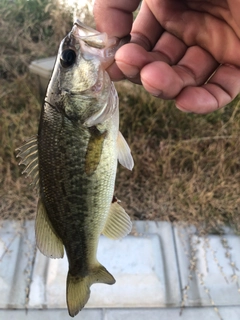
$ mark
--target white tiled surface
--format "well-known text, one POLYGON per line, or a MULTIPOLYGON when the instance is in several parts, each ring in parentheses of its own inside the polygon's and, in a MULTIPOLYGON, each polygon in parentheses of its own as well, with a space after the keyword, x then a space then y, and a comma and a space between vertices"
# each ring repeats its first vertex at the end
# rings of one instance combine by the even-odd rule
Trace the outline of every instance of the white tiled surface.
MULTIPOLYGON (((179 305, 181 298, 177 274, 177 266, 174 251, 174 246, 172 234, 172 227, 168 224, 163 224, 158 228, 152 228, 151 233, 143 233, 137 237, 131 235, 121 240, 113 241, 101 236, 98 248, 98 259, 114 276, 117 283, 111 286, 104 284, 96 284, 91 287, 91 295, 86 308, 96 308, 107 307, 111 308, 142 307, 165 307, 169 305, 179 305), (169 269, 164 263, 166 260, 162 247, 167 244, 169 249, 168 258, 172 260, 169 269), (175 279, 173 288, 169 288, 166 283, 171 283, 175 279), (161 237, 165 232, 166 238, 161 237)), ((66 288, 65 285, 68 268, 68 264, 66 256, 62 259, 48 259, 43 257, 41 253, 37 252, 36 261, 33 273, 33 280, 30 290, 30 296, 29 307, 36 308, 46 305, 50 308, 65 308, 66 304, 65 295, 66 288)))
MULTIPOLYGON (((185 308, 180 316, 180 308, 150 308, 146 309, 142 308, 134 309, 84 309, 74 318, 78 320, 149 320, 219 320, 223 319, 230 320, 240 320, 240 307, 219 307, 219 314, 214 309, 209 307, 201 308, 197 308, 185 308)), ((0 309, 0 320, 7 320, 9 319, 18 320, 68 320, 72 319, 68 314, 66 309, 39 310, 35 309, 36 310, 31 309, 26 312, 25 310, 4 310, 0 309)))
MULTIPOLYGON (((133 307, 141 305, 143 307, 166 306, 165 277, 162 262, 159 239, 157 235, 135 238, 130 236, 125 239, 117 241, 110 241, 103 237, 100 238, 99 247, 99 260, 114 276, 116 280, 116 285, 96 284, 91 287, 91 295, 87 307, 97 308, 102 307, 133 307)), ((66 303, 65 298, 65 294, 60 295, 59 292, 65 293, 65 286, 66 276, 68 269, 68 263, 66 259, 50 260, 46 289, 47 301, 50 306, 56 308, 65 307, 66 303)))
POLYGON ((238 268, 240 265, 240 257, 239 253, 240 247, 240 237, 232 234, 220 236, 214 235, 209 235, 206 237, 201 237, 196 235, 193 229, 189 228, 185 229, 179 228, 175 228, 174 232, 176 240, 177 255, 179 263, 180 280, 183 289, 189 286, 192 290, 185 290, 187 297, 185 303, 186 306, 207 306, 216 305, 225 306, 240 305, 240 280, 239 282, 240 271, 238 268))
MULTIPOLYGON (((117 241, 113 241, 101 236, 99 245, 98 256, 99 261, 113 274, 117 281, 113 286, 98 284, 91 287, 91 297, 88 304, 77 317, 78 319, 121 320, 149 319, 174 320, 211 319, 240 320, 239 268, 240 264, 238 251, 240 246, 240 238, 232 234, 227 234, 223 236, 211 235, 205 238, 200 237, 193 228, 183 228, 164 222, 134 222, 132 234, 124 239, 117 241), (181 304, 185 306, 180 317, 181 304)), ((30 319, 69 319, 65 301, 65 285, 67 270, 67 263, 66 259, 49 260, 35 250, 34 231, 34 222, 27 222, 23 224, 15 221, 1 221, 0 235, 0 320, 13 318, 19 320, 30 319), (26 314, 25 308, 29 310, 26 314)))
MULTIPOLYGON (((51 57, 32 61, 29 67, 30 72, 39 76, 44 79, 49 80, 51 75, 56 57, 54 56, 55 57, 51 57)), ((43 88, 44 90, 47 88, 43 88)))
POLYGON ((0 308, 5 308, 7 307, 12 308, 25 307, 28 296, 28 289, 30 285, 32 265, 34 259, 35 249, 35 244, 33 229, 33 223, 31 222, 21 223, 17 221, 5 221, 0 229, 0 308))

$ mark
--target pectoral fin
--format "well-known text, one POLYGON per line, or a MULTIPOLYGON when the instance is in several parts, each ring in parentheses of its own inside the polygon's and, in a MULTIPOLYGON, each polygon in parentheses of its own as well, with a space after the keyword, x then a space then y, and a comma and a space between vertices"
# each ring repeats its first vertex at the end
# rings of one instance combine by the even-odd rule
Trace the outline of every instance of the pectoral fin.
POLYGON ((49 219, 45 208, 41 200, 42 199, 39 199, 35 224, 35 230, 37 246, 38 248, 45 256, 53 258, 62 258, 64 254, 64 250, 62 241, 58 236, 49 219))
POLYGON ((107 221, 106 222, 104 229, 102 233, 107 237, 111 239, 117 239, 125 237, 126 235, 130 233, 132 226, 132 224, 130 218, 124 209, 120 206, 118 202, 115 202, 111 204, 111 205, 107 221))
POLYGON ((24 164, 26 167, 22 173, 26 173, 28 175, 26 176, 31 176, 34 187, 38 188, 39 184, 39 179, 38 158, 38 146, 37 137, 34 136, 25 142, 25 144, 15 150, 20 152, 15 156, 21 158, 19 165, 24 164))
POLYGON ((122 135, 120 131, 119 131, 117 139, 118 157, 118 159, 120 163, 121 164, 128 169, 131 170, 133 169, 134 163, 131 153, 131 151, 126 141, 122 135))
POLYGON ((85 159, 85 171, 87 175, 91 175, 96 170, 101 158, 102 151, 104 140, 106 136, 106 132, 101 133, 95 128, 97 127, 93 127, 89 129, 91 133, 91 136, 89 140, 88 146, 85 159))

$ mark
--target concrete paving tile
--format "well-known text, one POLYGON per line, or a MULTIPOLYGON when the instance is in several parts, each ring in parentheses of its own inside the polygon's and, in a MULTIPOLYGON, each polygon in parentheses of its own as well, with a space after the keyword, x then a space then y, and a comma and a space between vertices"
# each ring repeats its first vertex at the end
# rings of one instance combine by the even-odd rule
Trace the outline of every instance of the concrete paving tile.
POLYGON ((201 237, 196 234, 193 229, 189 228, 185 229, 181 228, 175 228, 176 244, 179 263, 180 278, 182 284, 182 288, 188 288, 184 291, 185 297, 185 306, 205 306, 216 305, 225 306, 240 305, 240 284, 239 280, 240 274, 240 257, 238 253, 240 246, 240 238, 232 234, 227 234, 223 236, 215 235, 209 235, 206 237, 201 237))
POLYGON ((194 319, 198 320, 202 319, 211 320, 239 320, 240 318, 240 307, 236 306, 232 306, 230 307, 220 307, 216 308, 212 307, 201 307, 193 308, 189 307, 184 309, 181 316, 179 314, 177 318, 173 318, 171 319, 188 320, 194 320, 194 319))
MULTIPOLYGON (((103 284, 96 284, 91 287, 91 295, 87 307, 126 307, 138 305, 149 306, 162 304, 166 304, 165 297, 165 280, 163 276, 162 258, 160 256, 159 240, 156 235, 145 237, 134 237, 130 236, 122 240, 112 241, 103 237, 100 238, 98 256, 99 261, 113 274, 116 279, 116 284, 110 286, 103 284)), ((62 307, 66 305, 65 298, 65 285, 68 268, 67 258, 59 260, 50 260, 47 278, 46 293, 48 306, 54 307, 62 307)))
POLYGON ((136 309, 108 309, 105 311, 104 320, 144 320, 148 319, 155 320, 198 320, 202 319, 211 320, 240 320, 240 307, 219 307, 217 311, 213 309, 215 308, 205 307, 203 308, 185 308, 181 314, 180 312, 180 308, 164 308, 136 309))
POLYGON ((39 86, 39 90, 42 102, 45 96, 47 86, 50 79, 53 68, 56 58, 56 56, 53 57, 50 57, 32 61, 29 67, 29 71, 37 77, 38 82, 39 86))
POLYGON ((133 232, 139 235, 144 234, 157 234, 160 240, 160 245, 162 260, 164 271, 165 282, 166 298, 166 306, 181 306, 181 294, 179 276, 178 266, 176 256, 176 252, 173 234, 172 224, 167 222, 149 221, 135 221, 133 224, 133 232))
MULTIPOLYGON (((27 310, 1 310, 0 308, 0 319, 3 320, 13 319, 14 320, 68 320, 73 319, 73 318, 68 315, 67 309, 54 309, 50 310, 44 309, 39 310, 37 309, 32 310, 30 309, 26 311, 27 310)), ((103 320, 103 310, 101 309, 93 309, 95 310, 87 309, 89 310, 83 309, 74 319, 81 320, 103 320)))
MULTIPOLYGON (((211 320, 240 320, 239 288, 240 258, 238 254, 240 239, 231 232, 221 237, 212 234, 205 238, 199 237, 193 228, 183 229, 175 226, 174 233, 170 223, 144 222, 136 221, 133 225, 133 231, 131 235, 119 241, 113 241, 101 236, 98 254, 99 261, 104 264, 115 277, 118 282, 112 286, 100 284, 92 286, 92 294, 88 305, 80 313, 76 318, 86 320, 135 320, 156 319, 167 320, 171 319, 180 320, 206 319, 211 320), (185 292, 185 307, 180 317, 180 310, 181 298, 180 287, 190 286, 185 292), (175 253, 175 246, 177 251, 177 260, 175 253), (180 286, 178 275, 180 275, 180 286)), ((35 258, 34 221, 23 224, 15 221, 1 221, 0 235, 0 319, 37 320, 43 319, 54 320, 61 320, 70 319, 66 308, 65 295, 65 284, 68 265, 66 259, 55 260, 46 258, 38 250, 35 258), (30 294, 28 303, 28 289, 31 278, 30 294), (29 310, 26 314, 25 307, 29 310)))
MULTIPOLYGON (((91 287, 91 295, 86 308, 113 307, 158 307, 165 306, 180 305, 181 297, 172 231, 171 225, 167 223, 161 223, 157 224, 154 222, 146 223, 134 222, 133 233, 136 235, 130 235, 121 240, 113 241, 101 236, 98 249, 98 259, 113 275, 116 279, 116 284, 110 286, 103 284, 96 284, 91 287)), ((30 292, 30 298, 29 307, 35 307, 48 306, 48 308, 64 308, 66 305, 66 299, 65 295, 66 289, 66 277, 68 269, 68 263, 66 257, 63 259, 47 259, 38 252, 36 258, 33 275, 33 279, 30 292)))
POLYGON ((13 223, 8 221, 4 221, 1 227, 0 232, 0 296, 2 297, 0 300, 0 307, 3 308, 8 305, 13 283, 13 279, 18 255, 18 250, 20 242, 20 237, 16 231, 19 227, 19 224, 15 222, 13 223))
MULTIPOLYGON (((148 319, 155 320, 198 320, 202 319, 211 320, 240 320, 240 307, 219 307, 217 311, 211 307, 185 308, 180 315, 180 308, 152 308, 146 309, 142 308, 118 309, 83 309, 76 317, 76 319, 83 320, 144 320, 148 319)), ((45 309, 23 310, 6 310, 0 309, 0 319, 3 320, 7 319, 28 320, 40 320, 44 319, 51 320, 66 320, 73 319, 68 314, 66 309, 53 309, 49 310, 45 309)))
POLYGON ((27 306, 28 302, 29 291, 31 282, 33 265, 36 252, 34 229, 34 221, 26 221, 22 229, 20 245, 18 251, 18 257, 13 281, 11 299, 9 302, 9 306, 16 307, 27 306))
POLYGON ((31 277, 32 261, 35 248, 34 241, 31 230, 31 222, 24 223, 17 221, 9 221, 7 220, 2 222, 0 230, 0 297, 1 295, 0 304, 0 308, 4 308, 7 306, 10 308, 16 308, 24 306, 27 301, 27 291, 29 287, 31 277))
POLYGON ((43 255, 37 250, 36 255, 33 271, 32 275, 32 279, 30 287, 29 302, 28 304, 29 308, 46 308, 47 306, 46 293, 46 275, 48 268, 49 263, 49 259, 43 255))

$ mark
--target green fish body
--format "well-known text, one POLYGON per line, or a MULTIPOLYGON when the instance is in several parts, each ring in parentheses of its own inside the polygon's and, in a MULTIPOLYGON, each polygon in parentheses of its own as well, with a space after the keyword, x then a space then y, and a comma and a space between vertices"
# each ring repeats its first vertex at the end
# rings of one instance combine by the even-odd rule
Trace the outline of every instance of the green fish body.
POLYGON ((53 73, 47 91, 46 97, 42 109, 38 133, 37 137, 33 137, 20 147, 18 156, 22 159, 20 163, 26 165, 24 172, 33 177, 33 182, 39 189, 39 198, 35 228, 37 246, 42 253, 49 257, 56 258, 62 258, 65 250, 69 261, 69 270, 67 278, 67 303, 70 316, 75 316, 86 304, 90 295, 90 286, 94 283, 103 283, 112 284, 116 282, 111 274, 98 262, 96 257, 99 238, 101 233, 112 239, 117 239, 123 237, 131 231, 131 222, 129 217, 114 197, 114 189, 117 166, 118 161, 130 170, 134 167, 129 147, 119 131, 119 120, 118 99, 115 87, 104 69, 114 60, 114 53, 121 44, 117 38, 108 38, 106 34, 100 33, 83 25, 77 20, 72 30, 61 42, 53 73))

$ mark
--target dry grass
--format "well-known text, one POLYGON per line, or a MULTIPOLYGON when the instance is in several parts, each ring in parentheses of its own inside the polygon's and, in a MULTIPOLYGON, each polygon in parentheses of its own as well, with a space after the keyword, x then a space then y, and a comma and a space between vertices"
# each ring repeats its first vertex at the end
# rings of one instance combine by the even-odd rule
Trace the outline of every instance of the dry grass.
MULTIPOLYGON (((49 56, 53 56, 57 52, 59 43, 62 39, 72 27, 73 14, 65 8, 64 4, 60 5, 58 0, 53 0, 49 2, 48 0, 31 0, 27 1, 23 0, 14 1, 2 0, 0 3, 0 14, 1 18, 0 27, 0 135, 1 142, 0 151, 0 218, 10 218, 21 219, 34 217, 36 208, 36 194, 29 185, 29 181, 20 175, 21 170, 18 165, 15 156, 15 148, 22 144, 24 140, 31 136, 36 134, 41 105, 39 101, 38 84, 35 79, 28 74, 28 66, 32 60, 49 56)), ((90 22, 90 16, 86 15, 89 24, 90 22)))
POLYGON ((165 102, 151 97, 140 88, 127 84, 118 84, 121 104, 121 128, 131 147, 135 161, 135 167, 133 173, 128 173, 120 168, 117 181, 117 196, 123 200, 131 213, 136 219, 156 219, 172 221, 183 221, 200 226, 212 231, 217 230, 226 223, 239 231, 239 207, 240 201, 239 197, 240 189, 239 183, 240 175, 240 144, 239 140, 240 120, 239 101, 237 100, 223 109, 209 115, 202 116, 191 114, 185 114, 177 110, 172 102, 165 102))
POLYGON ((20 144, 30 135, 36 134, 38 118, 39 118, 40 104, 36 98, 37 94, 36 90, 37 86, 33 79, 28 76, 20 76, 12 81, 1 80, 0 85, 1 106, 0 113, 0 135, 2 144, 0 150, 0 168, 1 172, 0 181, 0 217, 9 218, 14 217, 20 219, 33 214, 35 211, 35 194, 29 187, 29 181, 23 177, 19 177, 20 171, 15 156, 15 149, 20 144))
MULTIPOLYGON (((232 225, 238 233, 240 229, 239 213, 240 143, 239 144, 240 124, 239 100, 219 111, 205 116, 182 113, 175 108, 172 102, 165 102, 151 97, 138 87, 126 82, 116 84, 120 97, 121 131, 130 144, 135 162, 133 173, 119 167, 116 188, 116 194, 121 200, 133 219, 153 219, 173 221, 185 221, 203 227, 207 230, 218 230, 224 224, 232 225)), ((0 216, 7 218, 11 216, 19 218, 32 217, 37 202, 35 193, 20 174, 14 152, 24 139, 36 134, 41 103, 37 99, 37 85, 27 72, 27 67, 31 60, 55 54, 59 42, 71 27, 71 14, 58 5, 56 1, 49 2, 45 0, 10 2, 5 0, 0 3, 0 14, 3 18, 0 24, 0 42, 1 46, 0 71, 0 138, 2 142, 0 149, 0 195, 1 199, 0 216), (37 6, 33 11, 33 2, 37 6)))

